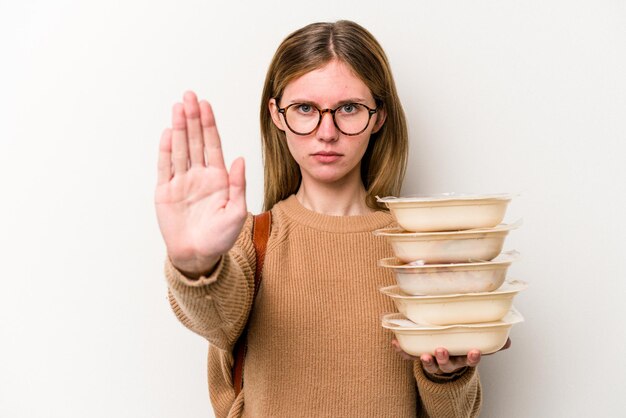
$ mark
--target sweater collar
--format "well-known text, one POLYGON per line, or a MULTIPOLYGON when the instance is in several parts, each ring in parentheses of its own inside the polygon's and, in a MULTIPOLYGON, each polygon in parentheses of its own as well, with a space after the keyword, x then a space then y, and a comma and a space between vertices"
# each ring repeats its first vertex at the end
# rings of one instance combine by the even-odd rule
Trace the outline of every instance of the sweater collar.
POLYGON ((361 232, 367 232, 386 227, 395 221, 389 212, 381 210, 364 215, 352 216, 337 216, 327 215, 312 211, 304 207, 298 200, 295 195, 291 195, 290 197, 276 204, 275 208, 282 211, 284 214, 298 223, 304 225, 323 231, 340 233, 361 232))

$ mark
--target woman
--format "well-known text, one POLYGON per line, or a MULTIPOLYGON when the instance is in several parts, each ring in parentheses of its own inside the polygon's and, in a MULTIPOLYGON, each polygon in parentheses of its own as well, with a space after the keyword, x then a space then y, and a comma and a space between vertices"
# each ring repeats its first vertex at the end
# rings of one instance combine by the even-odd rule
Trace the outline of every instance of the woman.
POLYGON ((371 34, 352 21, 310 24, 287 37, 278 49, 268 71, 261 106, 261 123, 265 169, 265 209, 272 211, 272 224, 263 271, 263 284, 254 300, 255 252, 251 237, 252 217, 246 210, 244 161, 237 158, 227 172, 211 107, 188 91, 183 102, 173 107, 172 126, 161 138, 156 206, 160 227, 169 254, 166 269, 171 305, 183 324, 210 341, 208 379, 216 417, 261 416, 369 417, 476 416, 481 404, 480 382, 475 368, 481 356, 475 349, 461 357, 449 357, 445 348, 417 359, 395 354, 389 345, 392 336, 379 325, 380 314, 394 310, 392 302, 377 291, 380 286, 393 284, 393 278, 376 265, 376 260, 393 255, 383 237, 374 237, 371 231, 394 224, 391 215, 376 204, 375 195, 399 195, 407 157, 407 133, 405 120, 385 54, 371 34), (249 316, 244 390, 236 397, 231 376, 233 346, 245 327, 249 316))

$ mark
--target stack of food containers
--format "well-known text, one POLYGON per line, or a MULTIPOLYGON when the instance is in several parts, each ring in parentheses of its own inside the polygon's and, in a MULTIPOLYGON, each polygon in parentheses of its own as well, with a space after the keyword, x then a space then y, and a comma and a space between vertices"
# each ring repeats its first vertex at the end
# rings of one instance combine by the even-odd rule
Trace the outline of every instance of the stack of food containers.
POLYGON ((385 203, 401 228, 388 228, 375 231, 375 235, 383 236, 390 242, 396 257, 379 260, 379 265, 394 272, 398 285, 381 288, 381 292, 393 299, 399 313, 385 314, 382 319, 382 326, 393 331, 400 346, 406 353, 416 356, 426 353, 434 354, 436 347, 446 347, 451 355, 466 355, 469 350, 478 349, 484 354, 495 352, 505 344, 512 325, 524 320, 512 304, 513 297, 528 286, 525 282, 506 278, 507 269, 519 254, 515 251, 501 252, 505 238, 509 231, 519 226, 519 222, 509 225, 501 223, 512 196, 507 194, 487 195, 463 195, 447 194, 432 197, 378 198, 379 202, 385 203))

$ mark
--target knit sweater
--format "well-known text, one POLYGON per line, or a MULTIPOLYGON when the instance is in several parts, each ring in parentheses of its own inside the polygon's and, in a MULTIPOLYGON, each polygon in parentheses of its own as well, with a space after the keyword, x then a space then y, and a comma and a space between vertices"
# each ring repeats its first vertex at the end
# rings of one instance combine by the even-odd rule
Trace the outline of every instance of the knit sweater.
POLYGON ((453 381, 435 381, 426 376, 419 361, 404 361, 391 347, 392 333, 381 327, 380 314, 395 311, 392 300, 379 292, 379 287, 395 284, 393 275, 376 265, 379 259, 393 255, 390 245, 381 237, 373 236, 372 231, 392 225, 394 221, 389 212, 379 211, 361 216, 329 216, 307 210, 293 195, 272 208, 272 226, 263 269, 263 281, 253 306, 255 252, 252 241, 252 215, 248 217, 235 246, 222 258, 210 276, 192 280, 184 276, 167 261, 166 270, 170 301, 174 311, 183 324, 209 341, 208 373, 210 398, 217 418, 228 417, 460 417, 477 416, 481 406, 481 390, 477 369, 470 368, 453 381), (236 400, 232 384, 233 346, 245 325, 250 313, 248 344, 244 370, 244 387, 236 400))

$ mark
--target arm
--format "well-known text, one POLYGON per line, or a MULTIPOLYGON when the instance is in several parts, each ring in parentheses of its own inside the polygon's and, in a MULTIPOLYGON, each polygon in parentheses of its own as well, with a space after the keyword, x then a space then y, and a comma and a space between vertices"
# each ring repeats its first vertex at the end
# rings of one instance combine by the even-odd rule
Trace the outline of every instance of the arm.
POLYGON ((477 369, 473 367, 464 368, 457 377, 437 379, 427 375, 420 361, 414 361, 414 373, 418 388, 421 405, 418 417, 440 418, 449 417, 479 417, 482 401, 481 386, 477 369))
MULTIPOLYGON (((413 369, 422 405, 418 410, 422 417, 475 417, 479 415, 482 402, 481 386, 477 369, 482 356, 479 350, 470 350, 466 356, 450 356, 447 350, 442 347, 435 349, 435 356, 428 354, 422 354, 419 358, 405 353, 401 348, 395 337, 392 341, 392 346, 401 357, 414 363, 413 369)), ((504 346, 497 351, 508 349, 512 343, 508 338, 504 346)))
POLYGON ((478 373, 476 368, 481 358, 481 353, 477 350, 470 350, 466 356, 449 356, 448 351, 442 347, 435 349, 435 355, 423 354, 419 357, 412 356, 404 352, 395 337, 392 341, 392 345, 397 353, 406 360, 413 361, 413 369, 421 405, 418 409, 418 417, 430 418, 461 417, 479 417, 482 400, 482 392, 478 373))
POLYGON ((220 139, 210 105, 205 101, 199 101, 193 92, 185 92, 183 103, 175 104, 172 111, 172 127, 163 132, 159 148, 158 181, 155 193, 155 204, 158 222, 167 250, 168 258, 166 269, 171 303, 177 315, 185 325, 223 348, 229 347, 240 331, 248 312, 251 298, 250 283, 250 271, 254 269, 254 259, 249 227, 250 217, 246 210, 244 161, 236 159, 229 172, 225 167, 220 139), (241 231, 247 220, 249 229, 241 231))
POLYGON ((217 347, 229 351, 241 333, 246 323, 252 303, 254 287, 254 275, 255 263, 254 250, 251 240, 251 225, 252 216, 250 215, 234 248, 222 257, 211 274, 194 279, 186 276, 175 267, 168 258, 165 264, 165 273, 167 281, 169 302, 178 319, 190 330, 204 337, 217 347))

